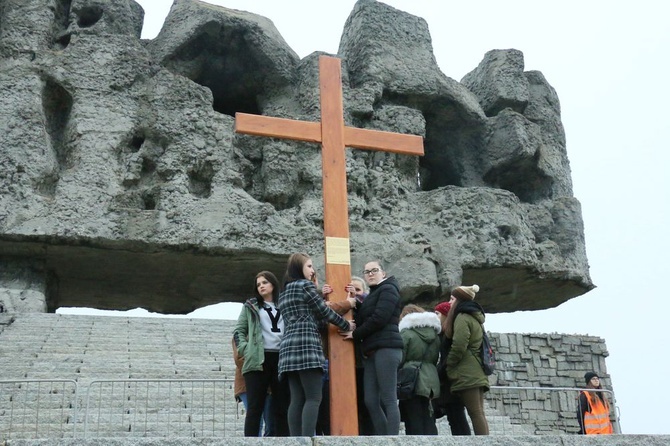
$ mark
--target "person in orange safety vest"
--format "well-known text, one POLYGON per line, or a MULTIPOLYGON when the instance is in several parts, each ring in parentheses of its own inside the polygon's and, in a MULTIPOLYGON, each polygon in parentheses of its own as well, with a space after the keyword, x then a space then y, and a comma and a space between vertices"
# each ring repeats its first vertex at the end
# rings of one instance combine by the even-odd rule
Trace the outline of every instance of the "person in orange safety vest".
MULTIPOLYGON (((613 434, 613 428, 610 419, 610 409, 609 404, 603 392, 586 391, 580 392, 577 410, 577 416, 580 426, 580 434, 613 434)), ((587 389, 602 389, 599 376, 594 372, 589 372, 584 375, 587 389)))

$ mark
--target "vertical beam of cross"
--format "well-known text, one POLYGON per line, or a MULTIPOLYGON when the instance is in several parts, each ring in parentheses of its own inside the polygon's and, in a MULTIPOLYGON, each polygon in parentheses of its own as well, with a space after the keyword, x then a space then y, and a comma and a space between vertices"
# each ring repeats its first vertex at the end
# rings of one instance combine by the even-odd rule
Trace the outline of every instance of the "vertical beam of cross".
MULTIPOLYGON (((324 231, 325 241, 325 266, 326 280, 338 294, 336 300, 343 300, 344 288, 351 280, 349 237, 348 206, 344 136, 344 125, 340 59, 321 57, 319 61, 319 79, 321 104, 322 153, 324 231)), ((334 326, 329 325, 329 358, 331 429, 332 435, 358 435, 358 420, 356 408, 357 397, 354 350, 350 342, 344 342, 334 326)))
MULTIPOLYGON (((419 136, 347 127, 344 123, 340 59, 328 56, 319 56, 319 79, 321 110, 321 123, 236 113, 236 132, 253 135, 322 143, 322 163, 326 282, 330 284, 334 291, 330 298, 333 302, 346 299, 345 287, 351 280, 345 146, 411 155, 423 155, 423 139, 419 136)), ((354 349, 351 343, 342 340, 335 327, 331 326, 329 332, 329 355, 331 435, 358 435, 354 349)))

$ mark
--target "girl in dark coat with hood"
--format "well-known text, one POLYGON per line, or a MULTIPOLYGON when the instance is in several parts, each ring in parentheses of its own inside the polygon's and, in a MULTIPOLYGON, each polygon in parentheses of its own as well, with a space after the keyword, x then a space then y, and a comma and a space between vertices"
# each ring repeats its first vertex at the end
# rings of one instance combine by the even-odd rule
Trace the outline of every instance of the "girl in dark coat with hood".
POLYGON ((400 401, 399 405, 402 417, 405 423, 405 434, 410 435, 437 435, 438 433, 431 407, 431 400, 440 396, 440 384, 436 366, 439 357, 440 343, 439 335, 441 328, 439 319, 434 312, 427 312, 422 308, 413 304, 407 304, 401 312, 399 327, 404 346, 402 367, 420 367, 419 375, 416 384, 414 394, 411 398, 400 401))

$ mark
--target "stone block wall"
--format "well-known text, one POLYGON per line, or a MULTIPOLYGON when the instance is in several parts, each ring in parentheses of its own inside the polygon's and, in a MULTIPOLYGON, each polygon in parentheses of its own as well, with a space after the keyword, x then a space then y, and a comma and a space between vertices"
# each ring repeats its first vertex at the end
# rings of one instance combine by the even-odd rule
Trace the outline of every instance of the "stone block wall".
POLYGON ((543 387, 584 387, 584 373, 592 370, 603 374, 604 384, 611 384, 607 376, 605 358, 609 355, 604 339, 592 336, 557 334, 559 333, 547 334, 492 333, 491 340, 496 350, 499 369, 493 377, 492 385, 538 386, 543 387))
MULTIPOLYGON (((577 389, 585 387, 584 374, 589 371, 596 371, 601 378, 604 390, 612 391, 611 379, 607 373, 605 358, 609 355, 604 339, 592 336, 560 334, 556 333, 548 334, 490 333, 491 342, 496 352, 497 370, 490 378, 491 385, 495 386, 487 395, 487 404, 491 408, 494 417, 499 415, 506 418, 505 422, 511 425, 523 425, 525 431, 532 434, 549 434, 574 433, 578 432, 578 424, 576 416, 576 404, 579 393, 577 389), (533 388, 533 390, 519 390, 515 387, 533 388), (501 389, 497 386, 510 388, 501 389)), ((616 422, 614 415, 615 400, 613 392, 607 392, 612 408, 612 421, 616 422)))

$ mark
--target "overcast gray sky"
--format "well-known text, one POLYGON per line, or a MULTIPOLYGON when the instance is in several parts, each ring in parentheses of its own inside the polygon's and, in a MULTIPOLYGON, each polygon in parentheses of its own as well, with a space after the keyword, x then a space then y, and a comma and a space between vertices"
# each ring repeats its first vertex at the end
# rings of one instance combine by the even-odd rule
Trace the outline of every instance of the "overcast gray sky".
MULTIPOLYGON (((670 167, 668 92, 670 33, 670 2, 645 0, 615 2, 600 0, 568 0, 550 2, 510 0, 449 1, 441 0, 391 0, 383 2, 427 20, 438 65, 447 76, 459 80, 478 65, 487 50, 513 48, 523 51, 526 70, 540 70, 560 96, 575 195, 582 204, 588 256, 596 289, 551 310, 487 316, 487 330, 498 332, 576 333, 605 338, 610 355, 607 361, 621 415, 623 433, 669 434, 665 372, 670 361, 660 347, 670 343, 670 336, 664 325, 670 306, 664 281, 670 271, 670 201, 667 171, 670 167)), ((286 41, 301 58, 320 50, 336 55, 344 22, 355 4, 354 0, 208 0, 212 4, 253 12, 271 19, 286 41)), ((145 9, 144 39, 156 37, 172 3, 168 0, 137 0, 145 9)), ((209 311, 197 311, 195 316, 236 318, 240 304, 226 304, 209 311)))

